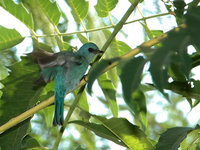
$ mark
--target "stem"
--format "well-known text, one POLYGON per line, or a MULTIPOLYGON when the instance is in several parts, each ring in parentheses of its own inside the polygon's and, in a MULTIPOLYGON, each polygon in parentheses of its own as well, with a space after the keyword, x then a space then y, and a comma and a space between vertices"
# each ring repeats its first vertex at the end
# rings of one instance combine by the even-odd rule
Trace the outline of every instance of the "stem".
POLYGON ((114 28, 114 30, 104 45, 101 50, 104 51, 106 50, 112 41, 113 39, 121 29, 128 18, 135 8, 139 2, 141 0, 135 0, 131 5, 123 17, 119 22, 114 28))
MULTIPOLYGON (((67 36, 79 33, 85 33, 94 32, 107 29, 113 28, 117 25, 110 25, 112 26, 108 26, 92 29, 91 29, 83 31, 79 31, 68 33, 60 33, 59 35, 62 36, 67 36)), ((166 13, 158 14, 142 18, 127 22, 124 23, 124 25, 130 24, 133 23, 140 21, 154 18, 163 16, 168 15, 170 15, 169 11, 168 13, 166 13)), ((49 37, 59 36, 57 35, 59 34, 50 34, 48 35, 34 35, 38 38, 49 37)), ((27 37, 31 38, 34 36, 24 36, 27 37)))
MULTIPOLYGON (((14 118, 13 118, 6 123, 4 125, 0 126, 0 134, 19 123, 33 115, 40 110, 48 106, 54 102, 54 96, 53 96, 42 102, 36 106, 30 109, 18 116, 14 118)), ((157 37, 153 39, 143 43, 141 45, 127 53, 120 57, 119 56, 120 60, 129 59, 136 55, 141 51, 143 47, 148 48, 149 48, 159 43, 164 39, 167 37, 170 32, 179 31, 181 27, 182 28, 183 28, 187 27, 183 24, 179 27, 175 28, 172 30, 157 37)), ((119 64, 119 62, 114 62, 106 68, 105 69, 103 73, 113 68, 119 64)), ((83 78, 80 83, 79 87, 84 85, 85 84, 86 84, 87 79, 87 75, 84 80, 83 78)), ((69 93, 71 92, 70 90, 69 93)))
POLYGON ((18 116, 9 120, 8 122, 1 126, 0 127, 0 134, 12 127, 21 122, 30 117, 40 110, 48 106, 53 103, 54 99, 54 96, 53 96, 49 98, 36 106, 30 109, 18 116))
POLYGON ((58 149, 59 144, 60 142, 65 129, 71 116, 77 105, 80 99, 85 88, 85 85, 83 85, 80 89, 74 101, 69 110, 64 122, 64 125, 62 126, 58 135, 55 143, 53 149, 58 149))

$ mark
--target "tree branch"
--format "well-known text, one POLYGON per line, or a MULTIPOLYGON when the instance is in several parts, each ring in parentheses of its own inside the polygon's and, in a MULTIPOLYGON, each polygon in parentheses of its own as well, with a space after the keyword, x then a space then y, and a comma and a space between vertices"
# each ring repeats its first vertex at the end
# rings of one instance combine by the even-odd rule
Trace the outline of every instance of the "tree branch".
MULTIPOLYGON (((48 106, 54 102, 54 96, 53 96, 42 102, 36 106, 30 109, 18 116, 10 120, 6 123, 4 125, 0 126, 0 134, 12 127, 26 119, 33 115, 40 110, 48 106)), ((183 24, 179 27, 172 29, 174 30, 168 31, 168 32, 161 35, 153 39, 143 43, 141 45, 127 53, 120 57, 120 61, 121 60, 129 59, 140 53, 144 48, 146 49, 151 47, 159 43, 164 39, 167 37, 170 32, 179 31, 180 29, 181 28, 186 28, 185 24, 183 24)), ((118 65, 120 63, 118 62, 114 62, 105 69, 104 72, 106 72, 111 69, 118 65)), ((81 80, 79 87, 85 85, 88 78, 87 79, 87 75, 83 80, 81 80)), ((71 92, 70 90, 69 94, 71 92)))

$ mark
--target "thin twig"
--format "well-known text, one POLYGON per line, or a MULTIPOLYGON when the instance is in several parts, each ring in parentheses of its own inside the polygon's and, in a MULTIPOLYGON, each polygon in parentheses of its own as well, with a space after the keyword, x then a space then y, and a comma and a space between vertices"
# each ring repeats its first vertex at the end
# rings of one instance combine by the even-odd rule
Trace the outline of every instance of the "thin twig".
MULTIPOLYGON (((62 36, 67 36, 76 34, 81 33, 85 33, 94 32, 102 30, 111 29, 109 28, 113 28, 117 25, 109 25, 111 26, 107 26, 93 29, 86 30, 82 31, 78 31, 69 33, 61 33, 57 34, 41 35, 34 35, 34 38, 35 37, 40 38, 47 37, 62 36)), ((142 18, 131 21, 124 23, 124 25, 130 24, 133 23, 144 20, 155 18, 163 16, 170 15, 169 11, 168 13, 166 13, 158 14, 142 18)), ((33 36, 25 36, 25 37, 29 37, 32 38, 33 36)))

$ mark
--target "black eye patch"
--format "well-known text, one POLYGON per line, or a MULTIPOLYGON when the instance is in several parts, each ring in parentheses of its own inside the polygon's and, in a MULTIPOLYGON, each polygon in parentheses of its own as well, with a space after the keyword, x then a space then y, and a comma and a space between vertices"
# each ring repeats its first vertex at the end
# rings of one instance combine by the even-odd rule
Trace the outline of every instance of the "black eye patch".
POLYGON ((94 54, 105 53, 103 51, 97 50, 92 48, 88 48, 88 51, 94 54))
POLYGON ((89 53, 90 52, 94 52, 95 50, 91 48, 88 48, 89 53))

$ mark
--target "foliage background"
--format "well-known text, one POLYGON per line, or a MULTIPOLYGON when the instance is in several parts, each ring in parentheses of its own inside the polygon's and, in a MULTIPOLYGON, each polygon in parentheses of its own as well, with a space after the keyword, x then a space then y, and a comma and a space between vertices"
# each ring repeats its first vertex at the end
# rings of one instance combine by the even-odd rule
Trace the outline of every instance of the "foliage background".
MULTIPOLYGON (((100 0, 96 1, 74 0, 63 1, 68 11, 67 13, 56 1, 44 0, 19 0, 14 2, 10 0, 0 0, 0 6, 19 20, 28 28, 27 34, 22 36, 17 30, 0 26, 0 97, 0 132, 0 149, 7 149, 86 149, 115 149, 116 145, 110 141, 127 148, 140 150, 145 149, 171 150, 180 149, 200 149, 199 138, 199 129, 198 122, 192 123, 188 121, 184 111, 189 105, 191 110, 197 108, 199 103, 199 81, 196 77, 198 72, 193 72, 199 64, 199 42, 200 10, 198 6, 199 0, 187 1, 180 0, 170 1, 125 1, 130 5, 123 9, 121 3, 116 0, 100 0), (65 106, 67 115, 64 127, 52 127, 52 117, 54 109, 53 103, 53 82, 44 86, 34 87, 33 83, 39 74, 39 67, 32 59, 28 53, 38 48, 53 52, 75 49, 89 40, 97 44, 101 50, 106 51, 102 58, 96 58, 89 74, 88 85, 82 87, 66 97, 65 106), (11 126, 16 125, 8 129, 4 129, 10 125, 4 123, 26 111, 29 118, 22 116, 21 121, 11 120, 11 126), (153 112, 162 113, 167 113, 166 119, 160 123, 153 112), (25 46, 25 51, 21 51, 19 43, 31 38, 31 44, 25 46), (127 17, 128 7, 132 5, 134 9, 127 21, 123 18, 127 17), (42 106, 34 112, 29 111, 35 106, 42 106), (155 22, 164 28, 156 27, 154 23, 150 22, 150 18, 155 22), (120 17, 113 15, 116 10, 120 10, 120 17), (173 26, 165 21, 176 22, 173 26), (151 106, 154 105, 153 109, 162 109, 153 111, 151 106), (104 110, 97 113, 98 108, 104 110), (129 25, 124 25, 124 20, 129 25), (92 88, 93 82, 97 80, 92 88), (94 63, 100 59, 99 63, 94 63)), ((199 120, 199 114, 194 114, 195 117, 199 120)))

